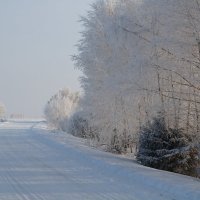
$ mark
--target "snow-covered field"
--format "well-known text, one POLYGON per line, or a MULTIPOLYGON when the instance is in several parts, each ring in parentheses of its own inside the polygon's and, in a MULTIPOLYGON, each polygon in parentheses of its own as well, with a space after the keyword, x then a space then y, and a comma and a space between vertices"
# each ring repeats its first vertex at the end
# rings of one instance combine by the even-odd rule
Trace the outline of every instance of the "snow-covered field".
POLYGON ((194 178, 148 168, 144 167, 129 159, 123 158, 119 156, 93 149, 85 145, 85 141, 69 135, 63 137, 63 133, 53 133, 47 130, 44 123, 30 121, 22 122, 13 121, 11 122, 0 123, 0 200, 95 200, 166 200, 200 200, 200 181, 194 178))

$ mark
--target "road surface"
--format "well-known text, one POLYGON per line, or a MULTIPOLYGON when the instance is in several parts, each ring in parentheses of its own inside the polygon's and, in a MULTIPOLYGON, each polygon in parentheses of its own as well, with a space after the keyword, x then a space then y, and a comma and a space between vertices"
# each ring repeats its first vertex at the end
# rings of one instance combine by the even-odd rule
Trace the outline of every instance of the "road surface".
POLYGON ((152 200, 182 200, 186 199, 195 200, 200 199, 200 182, 196 179, 184 176, 152 169, 144 167, 131 160, 123 158, 87 147, 71 136, 67 136, 63 144, 50 135, 47 130, 36 128, 37 122, 7 122, 0 125, 0 200, 152 200))

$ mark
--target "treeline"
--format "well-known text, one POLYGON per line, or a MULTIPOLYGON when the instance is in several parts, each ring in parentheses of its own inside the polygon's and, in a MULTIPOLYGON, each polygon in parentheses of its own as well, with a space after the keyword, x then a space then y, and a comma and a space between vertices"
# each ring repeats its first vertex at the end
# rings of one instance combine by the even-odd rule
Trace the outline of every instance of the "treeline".
POLYGON ((82 37, 78 45, 78 55, 73 56, 76 65, 83 73, 81 84, 84 91, 84 95, 79 102, 79 106, 68 121, 68 131, 77 136, 93 139, 99 145, 104 145, 108 151, 123 153, 136 151, 138 161, 145 165, 157 168, 190 175, 197 176, 196 168, 199 164, 200 122, 200 8, 200 0, 145 0, 141 1, 133 0, 120 0, 116 1, 108 0, 97 0, 92 6, 87 16, 81 18, 83 26, 82 37))

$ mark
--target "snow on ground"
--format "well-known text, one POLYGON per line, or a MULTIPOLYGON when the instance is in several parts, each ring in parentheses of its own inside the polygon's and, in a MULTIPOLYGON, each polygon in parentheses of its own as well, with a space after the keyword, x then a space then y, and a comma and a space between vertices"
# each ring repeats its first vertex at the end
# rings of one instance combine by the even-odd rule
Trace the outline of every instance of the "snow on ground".
POLYGON ((53 133, 47 130, 44 122, 21 122, 15 121, 0 123, 0 200, 95 200, 183 200, 200 200, 200 181, 197 179, 168 172, 161 171, 144 167, 129 159, 124 158, 88 147, 83 140, 64 133, 53 133))

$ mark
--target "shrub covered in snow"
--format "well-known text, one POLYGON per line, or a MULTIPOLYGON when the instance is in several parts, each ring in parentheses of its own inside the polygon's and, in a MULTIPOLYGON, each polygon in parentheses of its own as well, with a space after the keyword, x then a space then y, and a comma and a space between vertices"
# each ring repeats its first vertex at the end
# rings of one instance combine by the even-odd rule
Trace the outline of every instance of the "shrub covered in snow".
POLYGON ((91 127, 88 120, 81 111, 74 113, 71 117, 68 122, 68 129, 67 127, 68 133, 69 133, 75 136, 83 138, 87 138, 94 139, 94 138, 98 140, 98 134, 97 130, 93 127, 91 127))
POLYGON ((188 175, 197 176, 196 169, 200 162, 198 155, 198 147, 194 145, 193 136, 185 134, 181 129, 167 129, 164 117, 160 116, 155 118, 151 123, 141 129, 140 133, 139 146, 137 156, 137 160, 141 162, 144 165, 155 168, 174 172, 188 175))
POLYGON ((118 131, 115 127, 113 130, 113 135, 112 133, 110 139, 107 143, 107 150, 114 153, 119 153, 119 154, 123 153, 127 153, 128 152, 133 153, 133 149, 135 145, 135 138, 134 138, 129 134, 127 134, 127 132, 124 128, 124 132, 123 130, 122 134, 117 133, 118 131))

